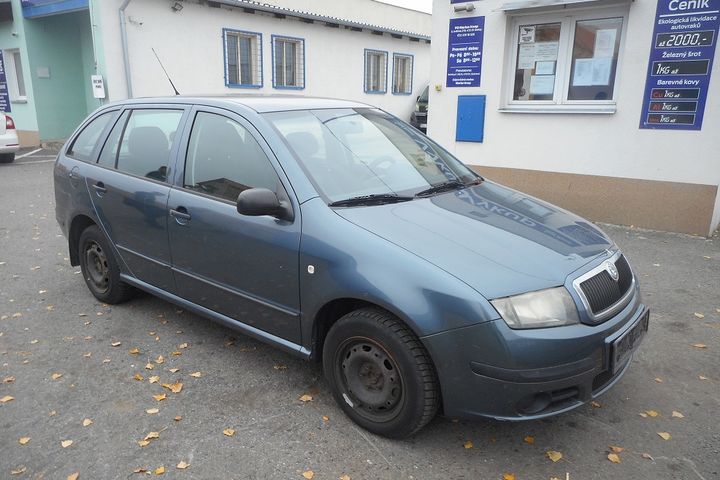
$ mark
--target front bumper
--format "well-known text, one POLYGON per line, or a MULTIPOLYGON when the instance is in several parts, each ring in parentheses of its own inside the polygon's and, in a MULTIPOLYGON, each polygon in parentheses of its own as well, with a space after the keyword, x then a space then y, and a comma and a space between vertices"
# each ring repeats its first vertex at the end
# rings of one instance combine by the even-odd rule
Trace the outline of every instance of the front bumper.
POLYGON ((636 289, 631 301, 614 317, 597 326, 582 324, 562 327, 528 330, 511 330, 502 319, 424 337, 422 340, 435 360, 442 391, 444 412, 447 416, 460 418, 487 417, 504 420, 528 420, 546 417, 573 409, 601 395, 616 383, 626 371, 632 359, 632 354, 624 355, 618 365, 613 365, 613 342, 641 323, 649 312, 636 289))

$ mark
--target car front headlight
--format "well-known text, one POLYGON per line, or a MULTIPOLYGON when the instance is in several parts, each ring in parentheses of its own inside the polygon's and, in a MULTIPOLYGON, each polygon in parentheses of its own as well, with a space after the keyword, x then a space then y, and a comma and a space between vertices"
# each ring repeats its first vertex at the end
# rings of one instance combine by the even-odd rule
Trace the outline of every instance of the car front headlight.
POLYGON ((565 287, 559 287, 522 294, 516 296, 494 299, 491 303, 511 329, 529 329, 569 325, 579 323, 578 313, 574 301, 565 287))

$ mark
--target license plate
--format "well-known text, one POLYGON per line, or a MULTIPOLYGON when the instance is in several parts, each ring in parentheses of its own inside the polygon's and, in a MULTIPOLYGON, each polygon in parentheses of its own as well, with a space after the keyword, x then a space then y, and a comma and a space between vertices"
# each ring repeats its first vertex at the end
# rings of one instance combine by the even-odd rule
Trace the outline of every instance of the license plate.
POLYGON ((630 356, 638 346, 648 329, 649 321, 649 310, 646 310, 642 317, 634 326, 613 342, 612 347, 612 370, 615 374, 617 369, 623 366, 630 356))

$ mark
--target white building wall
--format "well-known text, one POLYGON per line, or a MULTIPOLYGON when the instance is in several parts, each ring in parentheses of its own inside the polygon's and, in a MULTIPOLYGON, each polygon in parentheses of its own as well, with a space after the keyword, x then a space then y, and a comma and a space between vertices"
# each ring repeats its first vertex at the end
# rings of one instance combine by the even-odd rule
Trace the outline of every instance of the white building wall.
MULTIPOLYGON (((641 0, 630 3, 626 38, 618 67, 616 90, 617 111, 613 114, 570 114, 500 113, 507 49, 510 24, 507 14, 499 9, 507 0, 488 0, 471 2, 476 9, 470 13, 456 13, 448 0, 433 0, 432 62, 428 134, 467 163, 486 166, 705 185, 719 186, 720 180, 720 61, 714 62, 702 131, 678 131, 639 129, 643 96, 657 1, 641 0), (485 26, 481 86, 477 88, 446 88, 446 79, 449 19, 485 15, 485 26), (458 95, 483 94, 487 96, 484 143, 455 142, 455 121, 458 95), (435 92, 434 85, 441 85, 441 91, 435 92)), ((712 226, 717 227, 720 216, 718 199, 712 226)))
MULTIPOLYGON (((215 94, 279 93, 351 99, 375 105, 407 120, 414 107, 415 99, 429 79, 430 45, 423 41, 414 42, 405 37, 398 39, 387 34, 379 36, 366 31, 359 32, 343 28, 330 28, 321 23, 309 24, 290 17, 280 19, 268 14, 249 14, 237 9, 213 8, 186 0, 182 11, 173 13, 168 2, 159 0, 135 0, 126 8, 128 45, 134 97, 172 95, 172 90, 151 49, 155 49, 182 95, 215 94), (222 28, 262 32, 263 87, 258 89, 229 88, 225 86, 222 28), (272 88, 271 34, 303 38, 305 42, 305 88, 301 90, 281 90, 272 88), (365 94, 363 86, 365 48, 389 51, 387 94, 365 94), (414 54, 413 95, 392 95, 391 90, 392 52, 414 54)), ((102 25, 105 70, 110 101, 127 98, 118 12, 122 0, 103 0, 94 5, 102 25)), ((400 14, 408 10, 397 9, 400 14)))

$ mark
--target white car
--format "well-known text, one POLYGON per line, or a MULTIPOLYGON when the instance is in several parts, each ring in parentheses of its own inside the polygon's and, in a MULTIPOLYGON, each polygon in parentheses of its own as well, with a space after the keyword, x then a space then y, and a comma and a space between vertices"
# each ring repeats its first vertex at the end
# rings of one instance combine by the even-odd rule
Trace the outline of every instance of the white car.
POLYGON ((0 163, 9 163, 14 162, 15 154, 19 149, 19 142, 14 122, 12 118, 3 112, 0 112, 0 163))

